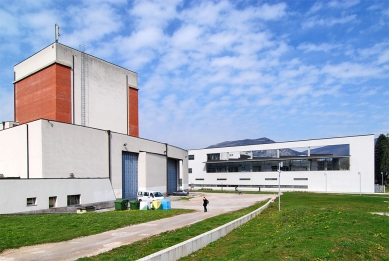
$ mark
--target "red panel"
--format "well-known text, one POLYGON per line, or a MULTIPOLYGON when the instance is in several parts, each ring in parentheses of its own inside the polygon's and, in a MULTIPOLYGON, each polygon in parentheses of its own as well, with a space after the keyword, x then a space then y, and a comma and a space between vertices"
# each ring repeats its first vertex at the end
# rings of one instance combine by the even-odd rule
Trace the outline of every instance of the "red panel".
POLYGON ((138 110, 138 91, 137 89, 129 88, 128 96, 129 106, 129 120, 128 135, 139 137, 139 129, 138 110))
POLYGON ((62 122, 71 123, 71 68, 57 64, 53 64, 23 79, 15 84, 15 121, 17 121, 21 124, 43 118, 62 122))

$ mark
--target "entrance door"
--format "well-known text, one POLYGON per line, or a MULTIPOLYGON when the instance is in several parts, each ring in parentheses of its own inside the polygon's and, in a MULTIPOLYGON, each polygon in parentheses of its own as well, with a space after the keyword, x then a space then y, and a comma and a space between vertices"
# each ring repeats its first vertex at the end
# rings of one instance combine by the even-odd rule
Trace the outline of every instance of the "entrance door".
POLYGON ((138 154, 136 153, 124 152, 123 150, 122 155, 122 198, 124 198, 130 200, 135 199, 137 198, 138 182, 138 154))
POLYGON ((173 194, 173 192, 177 190, 178 176, 178 161, 174 159, 168 159, 168 193, 169 195, 173 194))

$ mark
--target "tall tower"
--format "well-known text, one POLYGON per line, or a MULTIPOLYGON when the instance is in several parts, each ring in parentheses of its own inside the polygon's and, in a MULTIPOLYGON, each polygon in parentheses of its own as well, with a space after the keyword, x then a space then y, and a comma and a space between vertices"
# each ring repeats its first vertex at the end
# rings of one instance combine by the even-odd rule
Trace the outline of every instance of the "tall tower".
POLYGON ((82 51, 74 49, 59 43, 55 42, 18 64, 14 68, 15 77, 14 82, 15 103, 14 118, 21 124, 42 118, 51 120, 103 129, 138 137, 139 133, 138 108, 138 90, 137 73, 92 56, 82 51))

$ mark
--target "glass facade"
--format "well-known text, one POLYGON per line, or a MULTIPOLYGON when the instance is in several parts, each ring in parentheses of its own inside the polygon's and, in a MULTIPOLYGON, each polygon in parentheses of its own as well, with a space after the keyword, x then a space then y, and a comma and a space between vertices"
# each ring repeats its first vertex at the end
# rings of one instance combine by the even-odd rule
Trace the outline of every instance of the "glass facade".
MULTIPOLYGON (((350 165, 348 156, 343 158, 318 158, 312 159, 312 158, 280 160, 249 161, 235 162, 221 161, 213 163, 206 162, 206 172, 209 173, 232 172, 267 172, 278 171, 278 164, 283 161, 283 167, 280 169, 283 171, 324 171, 349 170, 350 165)), ((212 161, 216 161, 213 158, 212 161)))

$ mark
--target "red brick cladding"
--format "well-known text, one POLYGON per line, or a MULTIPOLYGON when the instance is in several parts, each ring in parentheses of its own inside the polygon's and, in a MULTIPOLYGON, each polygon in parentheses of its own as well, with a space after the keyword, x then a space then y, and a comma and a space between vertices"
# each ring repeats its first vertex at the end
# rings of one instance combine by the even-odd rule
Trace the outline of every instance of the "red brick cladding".
POLYGON ((15 121, 17 121, 21 124, 42 118, 68 123, 71 123, 71 68, 58 64, 53 64, 15 83, 15 121))
POLYGON ((138 90, 133 88, 129 88, 128 97, 128 101, 129 105, 128 108, 129 112, 128 113, 129 117, 128 128, 128 135, 139 137, 139 131, 138 110, 138 90))

